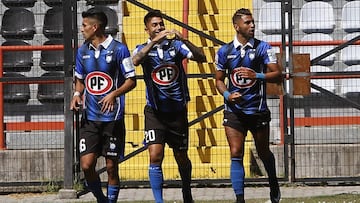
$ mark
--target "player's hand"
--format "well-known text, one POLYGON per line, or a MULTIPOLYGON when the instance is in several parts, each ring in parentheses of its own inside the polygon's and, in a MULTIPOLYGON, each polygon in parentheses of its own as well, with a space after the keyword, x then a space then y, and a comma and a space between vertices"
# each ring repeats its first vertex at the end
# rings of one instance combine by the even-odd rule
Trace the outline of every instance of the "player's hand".
POLYGON ((175 38, 182 41, 185 40, 184 36, 181 34, 183 33, 181 33, 177 30, 176 29, 172 29, 170 34, 168 35, 172 36, 170 35, 175 35, 175 38))
POLYGON ((153 41, 157 43, 157 44, 161 43, 165 38, 166 40, 166 36, 172 33, 170 32, 172 31, 167 30, 163 30, 159 32, 152 40, 153 41))
POLYGON ((75 111, 79 111, 80 107, 81 103, 82 105, 81 96, 74 96, 72 99, 70 106, 70 110, 75 111))
POLYGON ((238 92, 233 92, 235 93, 231 93, 228 99, 229 102, 233 103, 238 104, 240 103, 242 99, 242 95, 238 92))
POLYGON ((113 111, 114 109, 115 98, 112 93, 110 93, 104 97, 98 102, 101 106, 101 112, 103 113, 107 113, 113 111))
POLYGON ((240 67, 239 69, 239 73, 242 78, 256 79, 256 72, 253 70, 249 68, 245 67, 240 67))

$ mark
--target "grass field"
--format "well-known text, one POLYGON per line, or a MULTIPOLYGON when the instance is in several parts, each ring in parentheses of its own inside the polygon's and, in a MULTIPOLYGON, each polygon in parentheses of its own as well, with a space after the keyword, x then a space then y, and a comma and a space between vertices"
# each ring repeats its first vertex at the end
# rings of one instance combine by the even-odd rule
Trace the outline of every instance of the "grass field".
MULTIPOLYGON (((281 200, 281 203, 360 203, 360 194, 344 194, 342 195, 328 196, 314 197, 294 198, 285 198, 281 200)), ((245 203, 267 203, 270 201, 267 199, 250 199, 245 201, 247 202, 245 203)), ((218 201, 194 201, 197 203, 232 203, 235 201, 222 201, 216 200, 218 201)), ((152 203, 152 201, 145 201, 141 203, 152 203)), ((175 203, 175 201, 168 201, 165 203, 175 203)), ((180 203, 180 201, 176 201, 176 203, 180 203)))
MULTIPOLYGON (((313 197, 293 198, 283 198, 280 203, 360 203, 360 194, 340 194, 342 195, 326 196, 313 197)), ((269 199, 248 199, 250 200, 246 200, 246 203, 269 203, 269 199)), ((213 201, 203 201, 199 200, 201 201, 194 201, 197 203, 233 203, 234 201, 225 200, 223 201, 219 200, 213 201)), ((136 203, 153 203, 153 201, 136 201, 136 203)), ((180 203, 183 201, 166 201, 166 203, 180 203)), ((135 203, 135 201, 127 201, 125 202, 121 201, 121 203, 135 203)))

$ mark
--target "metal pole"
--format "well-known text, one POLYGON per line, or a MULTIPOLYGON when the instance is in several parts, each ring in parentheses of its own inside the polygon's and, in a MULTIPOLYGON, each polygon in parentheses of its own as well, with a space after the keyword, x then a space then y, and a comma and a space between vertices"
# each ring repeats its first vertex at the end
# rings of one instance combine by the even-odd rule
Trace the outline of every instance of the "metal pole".
MULTIPOLYGON (((284 173, 286 178, 292 182, 294 181, 294 172, 293 161, 294 150, 293 146, 294 132, 294 113, 292 96, 293 88, 293 84, 291 78, 289 81, 285 80, 284 83, 285 90, 285 95, 282 96, 283 105, 281 106, 284 120, 283 118, 284 146, 284 173), (288 121, 288 108, 290 115, 290 127, 288 121), (289 144, 290 146, 290 154, 289 151, 289 144)), ((293 69, 292 65, 293 61, 292 54, 293 54, 292 25, 292 0, 281 0, 281 9, 282 31, 282 64, 285 70, 284 71, 292 73, 293 69), (286 19, 288 23, 286 25, 286 19), (286 55, 288 57, 288 63, 286 55)))
MULTIPOLYGON (((288 107, 290 111, 290 128, 288 136, 288 144, 290 144, 290 158, 289 156, 290 162, 290 182, 294 182, 295 180, 295 118, 293 92, 294 87, 292 78, 289 82, 288 107)), ((293 32, 292 23, 292 0, 287 0, 287 5, 288 17, 289 23, 288 21, 289 29, 288 27, 289 47, 289 72, 292 73, 294 69, 293 64, 293 35, 292 30, 293 32)))
MULTIPOLYGON (((4 123, 4 111, 3 90, 3 84, 4 83, 0 82, 0 91, 2 95, 1 94, 0 103, 0 138, 0 150, 4 150, 6 148, 5 141, 4 123)), ((0 49, 0 78, 4 77, 3 76, 3 53, 4 53, 2 49, 0 49)))
POLYGON ((76 12, 76 8, 74 11, 72 8, 72 0, 63 0, 63 23, 64 53, 64 74, 65 72, 64 87, 65 94, 64 101, 64 117, 65 122, 64 133, 64 186, 65 189, 72 189, 74 184, 74 150, 73 127, 73 112, 70 111, 70 104, 72 93, 72 86, 73 80, 72 80, 74 59, 73 48, 73 28, 72 21, 73 23, 72 15, 72 11, 76 12))

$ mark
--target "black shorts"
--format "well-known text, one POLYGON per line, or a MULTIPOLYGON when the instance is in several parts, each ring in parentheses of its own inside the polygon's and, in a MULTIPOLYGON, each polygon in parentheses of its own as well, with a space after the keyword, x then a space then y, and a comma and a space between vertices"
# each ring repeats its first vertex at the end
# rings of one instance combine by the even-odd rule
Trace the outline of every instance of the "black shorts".
POLYGON ((123 158, 124 154, 125 140, 125 125, 123 119, 115 121, 105 122, 90 121, 82 118, 80 129, 79 144, 80 156, 90 153, 95 153, 99 156, 101 155, 105 157, 110 158, 118 159, 123 158))
POLYGON ((144 142, 147 144, 163 144, 167 143, 169 146, 175 150, 188 150, 188 141, 189 133, 188 129, 187 108, 179 112, 160 112, 155 110, 148 106, 145 106, 144 110, 145 120, 145 135, 144 142))
POLYGON ((246 135, 246 134, 248 130, 252 131, 256 131, 257 129, 261 129, 268 126, 271 119, 270 111, 268 110, 249 115, 250 114, 240 113, 235 113, 228 111, 224 110, 224 117, 223 124, 224 126, 228 126, 237 130, 241 132, 246 135))

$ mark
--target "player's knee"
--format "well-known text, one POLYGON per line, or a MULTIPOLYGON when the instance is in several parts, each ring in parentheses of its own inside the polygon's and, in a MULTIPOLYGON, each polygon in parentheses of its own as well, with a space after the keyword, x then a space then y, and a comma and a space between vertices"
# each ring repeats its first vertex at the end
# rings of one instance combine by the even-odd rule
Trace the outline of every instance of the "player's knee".
POLYGON ((242 158, 244 155, 241 149, 239 149, 231 148, 230 152, 231 154, 231 158, 242 158))
POLYGON ((116 179, 118 176, 118 170, 114 168, 107 168, 107 172, 109 180, 110 179, 116 179))
POLYGON ((187 152, 182 151, 178 152, 180 151, 174 151, 174 156, 178 164, 182 165, 186 165, 189 164, 190 160, 188 156, 187 152))
POLYGON ((86 173, 88 172, 92 172, 90 171, 95 170, 93 164, 86 162, 82 162, 81 165, 82 170, 86 173))
POLYGON ((158 158, 153 158, 155 157, 151 158, 150 159, 150 164, 161 165, 162 163, 162 159, 158 158))
POLYGON ((150 163, 153 164, 161 165, 163 158, 163 154, 161 153, 150 153, 150 163))

